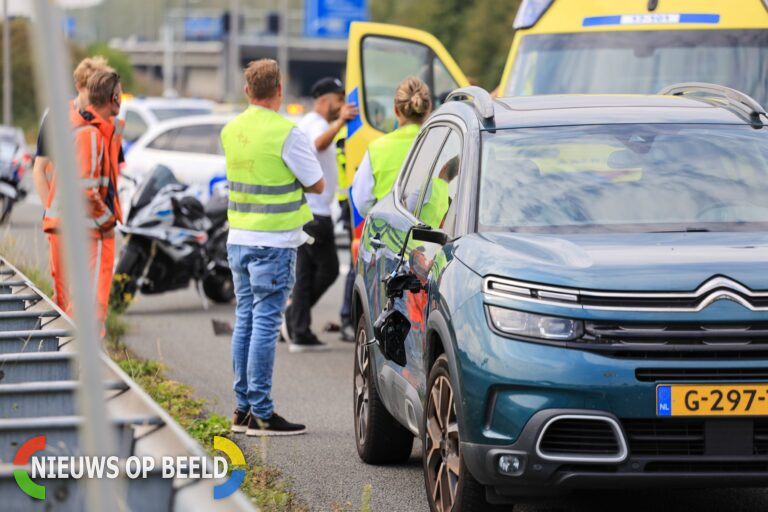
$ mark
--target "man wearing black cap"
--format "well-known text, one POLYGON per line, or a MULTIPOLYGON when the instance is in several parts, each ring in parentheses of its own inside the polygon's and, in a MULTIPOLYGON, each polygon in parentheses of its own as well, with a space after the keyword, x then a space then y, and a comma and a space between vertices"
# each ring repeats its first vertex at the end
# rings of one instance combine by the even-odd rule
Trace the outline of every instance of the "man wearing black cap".
POLYGON ((311 309, 339 275, 339 262, 335 246, 333 222, 331 216, 331 206, 335 198, 338 175, 334 138, 347 121, 357 116, 357 108, 353 105, 344 103, 344 86, 340 79, 331 77, 322 79, 313 85, 311 92, 314 99, 314 110, 305 116, 298 125, 299 129, 306 134, 312 143, 323 171, 326 187, 322 194, 305 194, 315 219, 304 226, 304 230, 314 239, 314 243, 301 245, 298 250, 296 266, 296 281, 292 294, 291 304, 286 311, 287 336, 290 342, 289 349, 293 353, 327 349, 311 330, 311 309))

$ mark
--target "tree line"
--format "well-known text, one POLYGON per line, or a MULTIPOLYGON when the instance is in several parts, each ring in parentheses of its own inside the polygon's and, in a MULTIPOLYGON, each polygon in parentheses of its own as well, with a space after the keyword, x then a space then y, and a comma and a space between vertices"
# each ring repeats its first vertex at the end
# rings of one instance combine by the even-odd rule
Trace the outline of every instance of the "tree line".
POLYGON ((385 2, 370 2, 371 17, 374 21, 397 24, 425 30, 436 36, 445 46, 471 81, 490 90, 498 85, 514 34, 513 22, 521 0, 421 0, 417 2, 410 0, 389 0, 385 2))

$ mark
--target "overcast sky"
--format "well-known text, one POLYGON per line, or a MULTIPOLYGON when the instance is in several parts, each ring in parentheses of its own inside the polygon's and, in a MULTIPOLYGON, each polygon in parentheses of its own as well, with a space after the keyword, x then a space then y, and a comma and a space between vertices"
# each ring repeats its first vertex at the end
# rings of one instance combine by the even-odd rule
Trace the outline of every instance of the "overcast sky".
MULTIPOLYGON (((32 2, 29 0, 8 0, 9 10, 9 14, 12 16, 16 16, 20 15, 27 16, 31 15, 32 7, 32 2)), ((101 3, 102 0, 56 0, 57 3, 65 7, 85 7, 101 3)))

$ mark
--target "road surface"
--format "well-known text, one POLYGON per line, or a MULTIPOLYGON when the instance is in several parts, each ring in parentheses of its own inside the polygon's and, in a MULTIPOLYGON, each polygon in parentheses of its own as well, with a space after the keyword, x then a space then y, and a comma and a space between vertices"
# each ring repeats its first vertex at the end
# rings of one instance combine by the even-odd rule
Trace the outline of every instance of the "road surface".
MULTIPOLYGON (((281 469, 290 482, 295 493, 311 510, 326 511, 345 506, 350 510, 359 510, 364 485, 371 484, 371 511, 406 512, 427 510, 420 460, 420 444, 416 443, 409 463, 400 466, 376 467, 365 465, 357 457, 354 441, 352 398, 353 345, 339 342, 337 334, 322 333, 321 328, 327 321, 338 321, 342 282, 340 278, 316 308, 313 321, 317 334, 332 347, 328 352, 290 354, 283 343, 278 348, 274 378, 274 397, 277 411, 291 420, 308 424, 308 435, 285 438, 270 438, 265 445, 267 462, 281 469)), ((170 377, 191 386, 198 396, 208 400, 210 411, 229 416, 233 410, 232 375, 228 337, 218 337, 213 334, 212 320, 234 321, 233 305, 215 306, 204 312, 196 292, 191 289, 157 296, 140 296, 126 315, 132 328, 125 341, 141 357, 159 360, 167 366, 170 377)), ((545 504, 517 506, 515 512, 626 510, 649 511, 763 511, 768 509, 768 489, 750 490, 659 491, 647 492, 591 492, 545 504)), ((0 227, 0 239, 11 237, 27 258, 45 265, 47 246, 40 230, 41 206, 32 198, 14 211, 10 226, 0 227)), ((240 435, 234 439, 242 447, 262 445, 260 441, 240 435)), ((348 261, 348 252, 339 257, 343 263, 348 261)))

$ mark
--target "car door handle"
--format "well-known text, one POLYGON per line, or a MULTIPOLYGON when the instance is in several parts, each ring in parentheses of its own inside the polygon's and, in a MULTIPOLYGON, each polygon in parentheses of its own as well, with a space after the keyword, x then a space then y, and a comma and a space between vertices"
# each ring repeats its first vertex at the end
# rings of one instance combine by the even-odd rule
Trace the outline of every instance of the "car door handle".
POLYGON ((369 242, 372 247, 377 250, 383 248, 385 245, 380 239, 378 236, 370 236, 369 238, 369 242))

